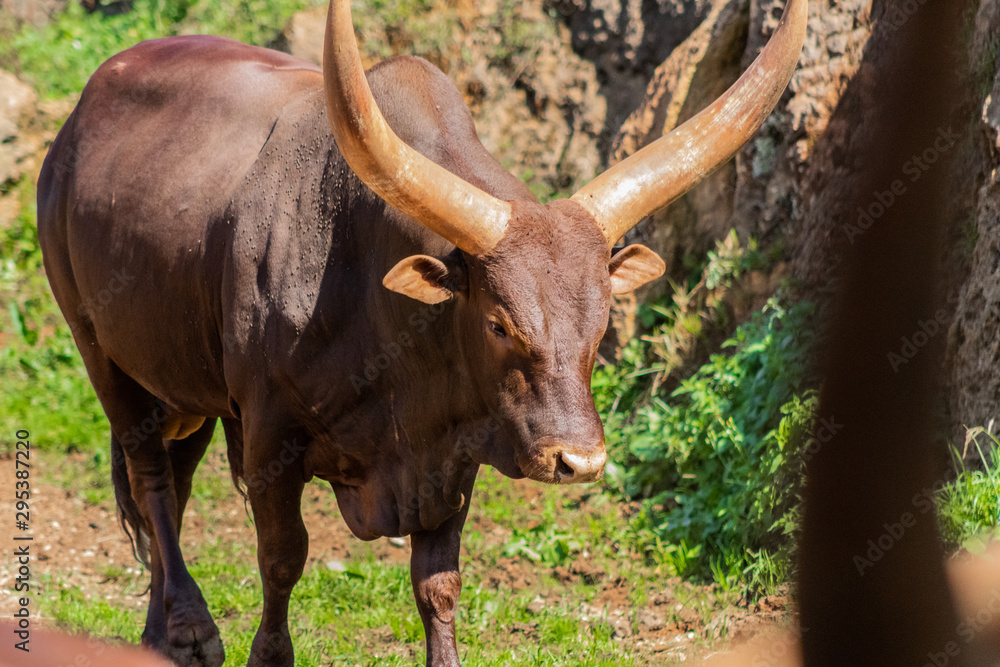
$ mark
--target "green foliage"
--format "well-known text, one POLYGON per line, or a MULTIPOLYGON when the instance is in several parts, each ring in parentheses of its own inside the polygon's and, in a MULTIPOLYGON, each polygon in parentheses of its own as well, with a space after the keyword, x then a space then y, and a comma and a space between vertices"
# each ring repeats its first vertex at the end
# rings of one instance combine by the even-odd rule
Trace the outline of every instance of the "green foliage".
POLYGON ((29 293, 36 303, 45 298, 49 291, 42 270, 43 260, 39 249, 35 219, 35 191, 30 183, 24 181, 11 189, 7 197, 17 197, 21 206, 21 213, 11 226, 0 230, 0 297, 7 299, 21 292, 29 293))
MULTIPOLYGON (((692 273, 684 285, 671 282, 672 292, 668 298, 640 305, 638 315, 641 326, 650 333, 641 338, 630 341, 623 350, 618 364, 596 368, 592 381, 595 404, 605 419, 609 439, 615 439, 615 434, 635 410, 651 401, 665 380, 679 374, 697 346, 707 344, 709 332, 726 329, 729 323, 728 311, 720 305, 727 291, 745 273, 766 265, 766 259, 758 252, 755 240, 750 239, 744 248, 734 230, 723 240, 717 242, 715 250, 708 252, 705 261, 700 263, 686 258, 692 273)), ((619 478, 621 469, 612 461, 608 471, 613 478, 619 478)))
POLYGON ((455 34, 458 24, 458 17, 453 8, 428 0, 374 0, 370 2, 352 4, 352 13, 362 53, 379 61, 400 54, 417 55, 433 62, 447 73, 451 68, 454 52, 459 51, 455 34))
POLYGON ((661 304, 654 303, 640 313, 644 327, 653 331, 643 339, 651 344, 650 351, 659 361, 652 366, 656 373, 653 383, 654 389, 663 378, 681 369, 688 359, 692 357, 698 345, 709 342, 712 335, 730 329, 729 311, 722 303, 729 289, 747 272, 765 266, 767 262, 758 250, 756 242, 752 237, 744 247, 733 229, 724 239, 716 242, 715 250, 708 252, 703 264, 691 263, 692 272, 685 285, 672 284, 673 291, 668 302, 661 304))
POLYGON ((563 565, 582 550, 582 544, 577 536, 571 535, 550 525, 541 524, 533 528, 525 529, 515 527, 512 538, 505 550, 505 556, 522 556, 536 563, 540 562, 553 567, 563 565))
MULTIPOLYGON (((0 353, 0 382, 4 383, 0 396, 0 432, 12 433, 22 428, 33 433, 32 440, 47 447, 54 442, 61 451, 107 443, 107 426, 71 335, 48 288, 42 268, 42 258, 38 243, 31 183, 24 182, 6 196, 20 197, 23 211, 13 225, 0 230, 0 301, 4 306, 0 315, 0 338, 4 339, 0 353)), ((8 437, 0 440, 0 451, 8 451, 14 444, 8 437)))
POLYGON ((237 0, 230 2, 215 0, 135 0, 132 12, 107 17, 100 13, 87 14, 78 2, 73 2, 49 24, 40 29, 30 25, 23 26, 8 43, 0 46, 0 66, 11 67, 32 84, 47 98, 56 98, 79 92, 96 68, 109 57, 146 39, 182 34, 204 33, 230 37, 253 44, 264 45, 272 41, 293 13, 319 0, 237 0))
POLYGON ((953 449, 957 478, 943 487, 937 497, 939 525, 946 545, 952 548, 966 547, 976 551, 1000 531, 1000 440, 987 429, 976 428, 970 429, 967 441, 973 442, 979 454, 981 469, 969 469, 953 449), (983 452, 978 440, 980 435, 987 435, 990 441, 987 451, 983 452))
POLYGON ((53 98, 79 92, 89 77, 103 61, 112 55, 143 40, 165 35, 166 23, 150 10, 153 0, 137 0, 135 12, 107 18, 98 13, 87 15, 79 3, 73 2, 49 24, 40 30, 28 24, 21 29, 6 48, 0 46, 0 63, 13 61, 20 74, 37 88, 43 96, 53 98))
MULTIPOLYGON (((64 451, 79 449, 92 450, 95 445, 106 446, 108 435, 107 424, 68 330, 64 326, 42 344, 32 347, 16 343, 4 347, 0 352, 0 377, 5 385, 0 395, 0 432, 13 433, 19 429, 26 429, 33 433, 33 439, 39 446, 54 447, 64 451)), ((2 439, 0 447, 6 452, 14 446, 10 439, 2 439)))
POLYGON ((51 577, 44 577, 42 581, 44 594, 40 602, 46 609, 47 615, 65 629, 71 632, 87 633, 93 636, 119 639, 131 644, 139 644, 142 625, 136 611, 116 607, 103 600, 88 599, 80 590, 72 586, 63 586, 51 577))
POLYGON ((352 4, 352 13, 356 15, 370 15, 376 17, 386 25, 394 26, 404 24, 410 18, 426 13, 435 8, 436 3, 432 0, 369 0, 363 3, 356 2, 352 4))
POLYGON ((522 13, 524 4, 516 0, 501 0, 498 4, 498 11, 491 19, 492 27, 497 37, 488 56, 495 61, 503 61, 513 65, 524 66, 534 61, 535 57, 544 44, 559 40, 554 21, 540 21, 532 19, 525 19, 522 13))
MULTIPOLYGON (((786 575, 780 556, 795 525, 790 512, 796 504, 800 459, 797 453, 808 432, 816 400, 812 394, 803 392, 811 339, 808 326, 812 308, 806 302, 786 309, 773 298, 761 313, 743 325, 721 346, 728 354, 718 353, 665 397, 658 392, 646 398, 627 382, 642 372, 602 373, 595 383, 603 405, 607 407, 609 389, 615 396, 609 415, 608 443, 615 465, 609 469, 609 477, 630 497, 644 497, 647 517, 662 540, 672 546, 671 561, 679 573, 727 582, 735 579, 768 588, 786 575), (622 397, 635 404, 622 409, 622 397)), ((640 346, 626 350, 626 366, 643 357, 640 346)))
POLYGON ((227 37, 253 45, 265 46, 272 42, 294 13, 308 7, 325 4, 322 0, 206 0, 173 0, 190 5, 184 18, 176 23, 176 34, 209 34, 227 37))

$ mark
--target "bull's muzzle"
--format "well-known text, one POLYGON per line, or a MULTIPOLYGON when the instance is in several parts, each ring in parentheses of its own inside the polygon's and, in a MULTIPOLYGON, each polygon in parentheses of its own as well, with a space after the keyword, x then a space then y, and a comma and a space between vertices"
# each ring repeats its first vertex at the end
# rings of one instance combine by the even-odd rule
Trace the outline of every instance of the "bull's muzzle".
POLYGON ((600 451, 582 455, 564 451, 558 455, 555 474, 557 483, 565 484, 593 482, 599 480, 603 475, 607 457, 606 451, 602 447, 600 451))
POLYGON ((607 457, 603 439, 596 444, 582 446, 552 438, 545 438, 536 443, 536 452, 531 461, 522 463, 521 468, 527 477, 543 482, 561 484, 587 483, 599 480, 603 475, 607 457))

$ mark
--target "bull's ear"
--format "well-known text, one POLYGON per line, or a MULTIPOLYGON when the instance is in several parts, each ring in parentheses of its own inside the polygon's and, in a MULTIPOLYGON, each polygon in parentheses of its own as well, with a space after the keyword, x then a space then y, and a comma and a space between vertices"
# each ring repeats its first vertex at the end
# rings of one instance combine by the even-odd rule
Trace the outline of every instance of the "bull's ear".
POLYGON ((665 271, 665 263, 655 252, 642 245, 634 244, 626 247, 616 253, 612 258, 609 265, 612 293, 617 294, 627 293, 661 276, 665 271))
POLYGON ((456 292, 465 288, 465 275, 464 268, 450 256, 441 258, 424 255, 414 255, 400 261, 383 278, 383 285, 393 291, 428 304, 436 304, 452 298, 456 292))

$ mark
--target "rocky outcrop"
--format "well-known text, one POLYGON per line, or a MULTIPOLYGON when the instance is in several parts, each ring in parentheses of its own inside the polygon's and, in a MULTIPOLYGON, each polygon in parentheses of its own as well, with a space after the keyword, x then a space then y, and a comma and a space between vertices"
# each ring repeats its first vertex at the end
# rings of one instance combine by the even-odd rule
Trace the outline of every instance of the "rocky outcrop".
MULTIPOLYGON (((642 222, 628 236, 628 241, 648 244, 664 258, 668 266, 665 278, 647 287, 639 296, 639 301, 655 298, 670 290, 669 280, 682 283, 687 278, 689 257, 702 257, 733 228, 744 241, 751 236, 774 248, 790 243, 797 235, 807 195, 803 185, 817 141, 822 137, 852 77, 860 65, 862 51, 870 32, 865 0, 850 0, 828 6, 811 5, 809 30, 797 70, 782 101, 757 134, 737 156, 672 205, 642 222)), ((768 0, 713 0, 703 5, 703 19, 654 71, 641 104, 624 122, 612 144, 611 162, 618 162, 696 114, 726 90, 753 61, 777 25, 784 3, 768 0)), ((789 273, 789 262, 777 261, 770 275, 755 274, 728 294, 737 321, 755 306, 759 307, 789 273)), ((635 300, 618 300, 613 312, 613 325, 619 341, 630 338, 634 329, 635 300)))
POLYGON ((1000 72, 997 55, 1000 48, 1000 6, 993 0, 982 0, 975 22, 975 31, 970 42, 970 60, 972 72, 972 93, 978 102, 971 126, 964 133, 968 138, 955 180, 960 193, 971 191, 972 204, 966 209, 959 209, 953 219, 954 238, 950 264, 958 279, 952 278, 948 297, 955 310, 954 320, 948 333, 949 405, 956 443, 961 445, 962 426, 990 426, 1000 415, 1000 72))
MULTIPOLYGON (((551 19, 542 9, 540 1, 497 0, 478 4, 464 0, 401 17, 378 15, 364 8, 356 13, 356 31, 366 66, 392 55, 411 54, 425 57, 451 76, 471 108, 480 137, 487 149, 542 197, 575 188, 599 171, 603 160, 597 141, 605 126, 606 107, 593 65, 571 51, 569 30, 551 19)), ((326 9, 322 7, 293 16, 276 46, 317 64, 321 61, 326 9)))
POLYGON ((545 7, 556 11, 571 31, 573 49, 596 65, 603 95, 609 101, 605 136, 610 140, 617 133, 624 120, 643 103, 647 86, 654 72, 705 19, 717 1, 711 0, 545 0, 545 7))
POLYGON ((860 68, 851 79, 798 178, 797 212, 783 228, 794 273, 805 292, 821 301, 837 272, 839 252, 879 219, 884 208, 892 205, 894 198, 920 186, 923 173, 945 154, 954 161, 947 216, 942 222, 949 230, 944 256, 946 279, 940 288, 946 305, 936 321, 913 322, 913 335, 900 342, 900 349, 886 352, 904 356, 919 354, 919 348, 931 339, 948 341, 943 373, 947 387, 948 435, 961 448, 968 427, 989 425, 1000 411, 1000 374, 996 373, 1000 359, 1000 261, 1000 190, 996 170, 1000 163, 1000 106, 993 101, 1000 91, 997 68, 997 47, 1000 42, 999 9, 993 0, 984 0, 972 25, 973 31, 968 45, 969 70, 955 74, 963 79, 967 97, 956 101, 955 122, 928 139, 927 149, 899 167, 898 190, 872 193, 869 206, 845 210, 845 194, 854 190, 861 165, 846 162, 847 147, 866 138, 869 111, 879 104, 880 91, 867 74, 878 70, 893 36, 893 26, 907 19, 906 13, 880 13, 871 18, 879 29, 864 50, 860 68))
POLYGON ((36 179, 48 147, 54 138, 57 130, 72 110, 76 99, 40 101, 35 90, 10 73, 0 70, 0 228, 8 225, 21 214, 22 206, 29 204, 18 183, 30 179, 36 179))
MULTIPOLYGON (((860 68, 865 47, 871 34, 869 11, 871 0, 845 0, 838 2, 811 2, 809 28, 798 68, 791 81, 785 98, 751 142, 742 150, 737 163, 738 179, 733 226, 742 234, 764 239, 773 233, 796 238, 802 230, 816 227, 809 218, 814 210, 823 209, 825 204, 814 199, 824 190, 808 186, 810 170, 829 174, 826 156, 817 155, 816 147, 822 138, 829 135, 828 129, 853 77, 860 68)), ((762 0, 753 4, 750 39, 744 65, 758 53, 777 24, 783 3, 777 0, 762 0)), ((793 265, 793 274, 801 268, 793 265)))
MULTIPOLYGON (((793 278, 800 295, 823 302, 836 275, 839 257, 855 236, 877 221, 879 206, 890 205, 888 195, 874 192, 870 211, 844 210, 861 166, 847 162, 848 148, 865 138, 867 114, 879 103, 879 89, 867 84, 866 73, 878 70, 895 25, 908 19, 909 4, 878 3, 872 16, 870 0, 811 3, 808 37, 797 70, 780 105, 734 161, 662 213, 639 225, 631 235, 662 253, 674 278, 683 277, 683 255, 701 256, 732 227, 744 240, 752 235, 785 259, 777 266, 793 278)), ((948 296, 944 324, 925 323, 935 337, 947 338, 946 370, 951 441, 961 444, 967 426, 988 425, 1000 412, 1000 214, 1000 74, 996 57, 1000 46, 1000 6, 993 0, 980 0, 968 44, 970 71, 955 73, 969 80, 954 127, 943 128, 921 159, 933 162, 945 151, 957 163, 950 192, 949 243, 945 253, 948 279, 942 290, 948 296)), ((702 20, 653 72, 641 104, 632 112, 613 141, 612 161, 621 159, 691 116, 749 65, 776 26, 784 0, 713 0, 702 5, 702 20)), ((901 191, 918 186, 922 168, 917 163, 900 166, 901 191)), ((627 331, 631 304, 621 304, 617 322, 627 331)), ((777 280, 758 281, 762 291, 772 290, 777 280)))
POLYGON ((26 159, 33 155, 37 149, 36 143, 24 137, 24 128, 34 115, 37 95, 31 87, 21 82, 13 75, 0 70, 0 184, 18 179, 27 171, 26 159))
POLYGON ((0 11, 4 11, 17 20, 40 26, 46 24, 54 15, 68 4, 69 0, 0 0, 0 11))
MULTIPOLYGON (((715 0, 704 20, 653 73, 643 103, 625 120, 612 145, 611 163, 619 162, 690 118, 711 102, 738 78, 748 27, 748 0, 715 0)), ((710 248, 715 240, 725 236, 732 217, 736 178, 736 164, 731 162, 714 173, 696 189, 665 210, 640 223, 628 236, 628 241, 644 243, 658 252, 668 263, 667 277, 676 277, 683 266, 684 255, 701 248, 710 248)), ((642 295, 650 299, 667 289, 667 280, 660 280, 642 295)))

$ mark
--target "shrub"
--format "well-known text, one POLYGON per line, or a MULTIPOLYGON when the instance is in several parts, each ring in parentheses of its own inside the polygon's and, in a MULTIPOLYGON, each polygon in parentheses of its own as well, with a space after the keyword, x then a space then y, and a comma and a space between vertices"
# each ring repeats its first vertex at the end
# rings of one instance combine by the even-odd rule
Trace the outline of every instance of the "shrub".
POLYGON ((936 498, 940 529, 946 546, 950 549, 965 547, 976 552, 995 536, 1000 525, 1000 441, 988 429, 974 428, 969 430, 967 443, 974 443, 979 455, 979 469, 968 469, 960 454, 953 449, 956 479, 943 486, 936 498), (985 453, 979 445, 979 436, 984 434, 990 439, 988 449, 985 453))
POLYGON ((101 13, 87 14, 77 2, 72 2, 46 26, 40 29, 27 25, 23 26, 8 43, 0 46, 0 66, 14 69, 48 98, 63 97, 80 91, 93 72, 109 57, 146 39, 179 34, 205 33, 226 36, 253 44, 264 45, 272 41, 292 14, 318 0, 238 0, 231 2, 216 0, 135 0, 132 11, 124 14, 105 16, 101 13))
MULTIPOLYGON (((645 519, 663 541, 685 556, 675 567, 679 574, 713 578, 727 585, 736 579, 755 586, 770 587, 787 577, 786 548, 794 528, 800 463, 798 450, 809 430, 817 398, 804 390, 811 339, 808 327, 812 306, 805 302, 785 309, 775 298, 721 346, 726 353, 717 353, 669 394, 638 398, 632 417, 617 411, 624 395, 637 392, 619 372, 609 371, 597 380, 608 411, 608 442, 614 464, 609 471, 610 481, 630 497, 644 498, 645 519), (613 388, 619 400, 614 409, 607 405, 606 389, 613 388)), ((626 366, 634 366, 643 346, 634 344, 625 354, 626 366)))

